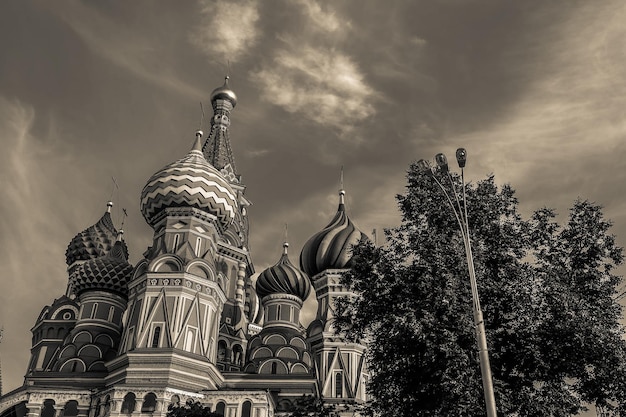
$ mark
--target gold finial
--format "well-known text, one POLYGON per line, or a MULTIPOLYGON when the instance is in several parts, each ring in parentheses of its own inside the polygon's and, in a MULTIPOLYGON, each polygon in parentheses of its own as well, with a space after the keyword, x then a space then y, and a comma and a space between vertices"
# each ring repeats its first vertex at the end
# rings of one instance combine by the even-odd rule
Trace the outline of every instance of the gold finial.
POLYGON ((287 255, 289 243, 288 242, 288 225, 289 224, 285 223, 284 230, 284 234, 283 253, 285 255, 287 255))
POLYGON ((339 192, 340 200, 340 205, 341 205, 345 204, 345 193, 346 195, 344 188, 344 171, 343 166, 342 164, 340 171, 340 188, 339 192))

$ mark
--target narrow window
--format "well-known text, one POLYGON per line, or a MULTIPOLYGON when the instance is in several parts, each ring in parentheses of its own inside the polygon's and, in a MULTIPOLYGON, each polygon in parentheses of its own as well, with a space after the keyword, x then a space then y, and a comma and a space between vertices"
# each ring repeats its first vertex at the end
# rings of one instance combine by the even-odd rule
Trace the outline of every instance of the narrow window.
POLYGON ((154 330, 151 347, 154 348, 158 348, 159 346, 161 329, 160 326, 156 326, 154 329, 154 330))
POLYGON ((280 320, 281 312, 281 305, 279 305, 278 304, 276 312, 277 311, 276 319, 279 320, 280 320))
POLYGON ((174 238, 173 249, 174 253, 177 249, 179 244, 179 234, 175 234, 174 238))
POLYGON ((109 310, 108 319, 109 322, 113 322, 114 311, 115 311, 114 307, 112 305, 109 310))
POLYGON ((277 364, 276 362, 272 362, 271 367, 271 374, 276 374, 277 372, 277 364))
POLYGON ((337 372, 335 375, 335 397, 338 398, 342 398, 343 396, 343 377, 341 372, 337 372))
POLYGON ((188 351, 193 352, 194 350, 194 337, 195 335, 193 330, 189 329, 187 332, 185 343, 185 350, 188 351))
POLYGON ((242 406, 242 417, 251 417, 251 409, 252 405, 250 401, 245 401, 242 406))
POLYGON ((199 236, 196 240, 195 252, 197 256, 201 256, 201 252, 202 240, 199 236))
POLYGON ((95 318, 96 316, 97 311, 98 307, 98 303, 94 303, 92 307, 92 309, 90 318, 95 318))
POLYGON ((221 401, 219 402, 218 402, 214 413, 224 416, 225 412, 225 403, 221 401))

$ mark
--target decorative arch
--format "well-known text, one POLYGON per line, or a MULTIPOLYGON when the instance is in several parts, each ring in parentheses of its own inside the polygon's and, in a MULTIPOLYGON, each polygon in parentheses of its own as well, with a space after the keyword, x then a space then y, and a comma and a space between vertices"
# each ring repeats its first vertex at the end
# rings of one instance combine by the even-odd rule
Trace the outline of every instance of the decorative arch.
POLYGON ((67 345, 61 352, 59 356, 60 359, 70 358, 75 356, 76 352, 76 347, 73 345, 67 345))
POLYGON ((287 342, 284 336, 277 334, 272 334, 265 338, 264 343, 264 344, 269 345, 285 345, 288 343, 287 342))
POLYGON ((276 360, 268 360, 261 365, 259 369, 259 374, 288 374, 289 372, 286 365, 282 361, 276 360))
POLYGON ((94 343, 98 345, 106 346, 108 347, 112 347, 114 346, 114 342, 112 338, 107 334, 99 334, 95 339, 94 343))
POLYGON ((80 359, 76 358, 75 359, 71 359, 65 362, 60 368, 60 372, 70 372, 81 373, 86 371, 86 366, 84 362, 80 359))
POLYGON ((309 372, 308 368, 304 365, 300 363, 296 363, 292 365, 291 369, 291 373, 294 374, 306 374, 309 372))
POLYGON ((297 351, 293 348, 289 346, 287 346, 280 348, 276 353, 277 357, 293 359, 299 360, 299 355, 297 351))
POLYGON ((67 304, 61 306, 53 312, 50 319, 55 320, 60 315, 63 320, 75 320, 78 315, 78 308, 72 305, 67 304), (65 318, 63 313, 68 312, 68 311, 73 313, 73 316, 70 318, 65 318))
POLYGON ((289 343, 292 346, 294 346, 302 349, 306 349, 306 342, 300 337, 296 336, 292 338, 289 343))
POLYGON ((82 358, 86 358, 101 359, 103 356, 102 352, 100 348, 92 344, 88 344, 80 348, 78 352, 78 356, 82 358))
POLYGON ((136 265, 132 276, 132 280, 134 280, 139 277, 147 273, 148 269, 148 263, 149 262, 144 259, 143 259, 136 265))
POLYGON ((309 353, 308 352, 304 352, 302 356, 302 361, 307 365, 310 367, 312 364, 311 357, 309 353))
POLYGON ((216 281, 212 266, 207 262, 203 260, 194 260, 187 265, 185 272, 199 277, 204 278, 210 281, 216 281))
POLYGON ((230 227, 223 235, 223 240, 227 243, 232 246, 239 247, 241 246, 241 240, 238 235, 236 231, 231 228, 230 227))
POLYGON ((255 359, 273 357, 273 353, 270 348, 263 346, 265 347, 261 347, 254 351, 253 352, 250 359, 255 359))
POLYGON ((73 337, 72 342, 76 344, 81 344, 92 343, 92 334, 87 331, 82 331, 78 333, 73 337))
POLYGON ((151 262, 148 267, 148 272, 178 272, 183 271, 183 261, 178 256, 170 254, 165 254, 158 257, 151 262))
POLYGON ((104 361, 100 360, 98 360, 94 362, 89 366, 88 371, 106 371, 107 369, 105 365, 104 366, 104 361))

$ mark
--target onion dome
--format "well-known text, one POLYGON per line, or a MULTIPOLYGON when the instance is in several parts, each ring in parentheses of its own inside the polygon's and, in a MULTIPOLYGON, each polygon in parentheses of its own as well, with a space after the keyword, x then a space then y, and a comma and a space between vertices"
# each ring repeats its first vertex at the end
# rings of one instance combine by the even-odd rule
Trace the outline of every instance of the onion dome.
POLYGON ((205 158, 201 150, 201 143, 202 131, 197 131, 196 136, 196 143, 191 151, 183 158, 166 166, 151 177, 143 189, 141 195, 141 210, 144 217, 149 224, 153 226, 159 219, 159 214, 168 207, 194 207, 217 217, 220 225, 225 228, 234 220, 237 207, 237 199, 236 194, 224 178, 205 158))
MULTIPOLYGON (((67 248, 66 253, 66 264, 69 266, 78 261, 85 261, 99 257, 106 256, 112 248, 116 240, 118 233, 113 224, 110 212, 113 202, 107 202, 107 210, 97 223, 79 233, 72 239, 67 248)), ((123 249, 126 258, 128 256, 128 250, 124 242, 123 249)))
POLYGON ((300 256, 300 268, 312 277, 327 269, 338 269, 349 268, 352 257, 351 251, 351 247, 364 240, 368 240, 368 237, 355 226, 346 214, 344 198, 345 194, 345 190, 340 190, 339 195, 340 199, 337 213, 329 224, 321 231, 314 235, 305 243, 300 256))
POLYGON ((228 83, 229 77, 226 75, 224 85, 213 90, 210 96, 211 102, 221 99, 230 101, 234 109, 237 103, 237 98, 235 93, 229 88, 228 83))
POLYGON ((101 290, 116 293, 126 297, 128 292, 128 283, 130 280, 133 269, 132 265, 127 262, 124 249, 125 244, 121 238, 122 233, 120 233, 117 241, 107 256, 91 259, 83 263, 70 277, 70 282, 76 295, 80 295, 82 293, 89 290, 101 290))
POLYGON ((282 293, 298 296, 301 300, 305 300, 311 291, 311 285, 308 277, 300 270, 290 262, 287 252, 288 243, 284 243, 283 248, 283 253, 280 259, 275 265, 264 270, 259 276, 256 282, 256 292, 261 299, 268 295, 282 293))

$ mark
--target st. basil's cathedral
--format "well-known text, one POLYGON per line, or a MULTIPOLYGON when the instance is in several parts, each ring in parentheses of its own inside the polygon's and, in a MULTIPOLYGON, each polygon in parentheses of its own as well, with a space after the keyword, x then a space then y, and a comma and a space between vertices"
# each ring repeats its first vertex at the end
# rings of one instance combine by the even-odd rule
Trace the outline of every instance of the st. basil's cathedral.
MULTIPOLYGON (((68 285, 50 305, 43 307, 32 329, 31 356, 22 386, 0 397, 0 417, 66 417, 165 416, 169 405, 197 401, 226 417, 268 417, 288 414, 295 402, 304 395, 320 398, 327 404, 357 404, 366 400, 367 371, 363 344, 349 343, 333 330, 333 299, 351 294, 339 281, 351 263, 351 246, 367 238, 346 215, 343 189, 339 193, 338 210, 328 225, 308 240, 300 253, 299 267, 290 261, 287 242, 277 250, 278 262, 260 273, 254 283, 252 277, 255 272, 248 247, 248 201, 244 195, 246 189, 235 165, 229 134, 231 114, 238 100, 229 86, 227 81, 209 95, 213 109, 209 135, 198 130, 192 150, 180 149, 183 157, 151 175, 140 195, 140 211, 154 232, 153 241, 136 265, 130 265, 122 230, 117 230, 110 215, 112 202, 98 221, 73 237, 66 250, 68 285), (301 307, 314 288, 318 305, 315 319, 305 328, 300 321, 301 307)), ((353 416, 353 409, 341 406, 342 413, 353 416)))

